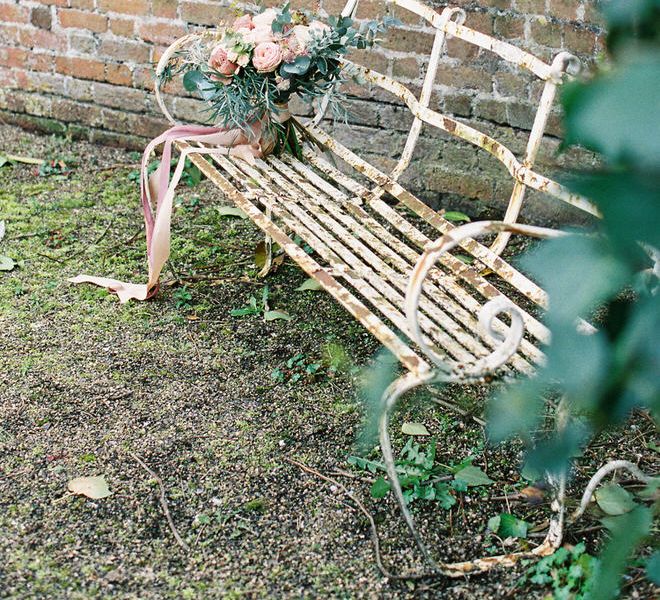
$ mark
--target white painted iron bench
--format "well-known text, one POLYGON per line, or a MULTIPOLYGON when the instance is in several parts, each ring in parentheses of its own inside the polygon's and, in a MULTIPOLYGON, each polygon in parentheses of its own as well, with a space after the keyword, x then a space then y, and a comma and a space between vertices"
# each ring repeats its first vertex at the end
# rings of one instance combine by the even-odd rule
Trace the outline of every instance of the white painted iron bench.
MULTIPOLYGON (((599 211, 589 202, 533 170, 555 95, 567 71, 577 68, 577 58, 563 51, 549 65, 521 49, 464 26, 465 12, 458 8, 446 8, 440 13, 414 0, 391 0, 392 4, 418 15, 436 32, 420 98, 398 82, 372 70, 357 66, 367 81, 395 94, 415 116, 402 155, 391 173, 383 173, 338 142, 320 127, 321 115, 307 123, 296 123, 306 138, 302 160, 289 155, 269 156, 253 165, 229 156, 203 157, 186 144, 179 143, 179 149, 272 240, 392 352, 408 371, 386 390, 383 400, 385 409, 380 425, 381 444, 393 490, 421 551, 437 571, 453 577, 513 563, 521 556, 551 554, 561 542, 564 504, 560 503, 545 542, 531 551, 452 564, 434 563, 416 531, 397 479, 388 431, 389 417, 401 395, 416 386, 437 382, 467 382, 531 372, 543 358, 540 346, 549 342, 547 329, 525 306, 535 305, 542 309, 548 304, 544 290, 498 256, 513 233, 543 238, 561 235, 556 231, 516 223, 527 187, 540 191, 597 216, 599 211), (524 157, 520 160, 502 143, 455 119, 428 108, 439 62, 450 36, 494 53, 503 60, 533 73, 544 85, 524 157), (396 182, 409 164, 423 125, 430 125, 481 148, 499 160, 515 182, 503 222, 478 222, 456 227, 396 182), (386 191, 417 218, 408 220, 403 212, 381 198, 386 191), (333 155, 355 171, 358 178, 339 170, 323 153, 333 155), (475 240, 487 234, 498 234, 490 248, 475 240), (469 265, 449 251, 455 248, 474 259, 469 265), (310 256, 293 239, 298 236, 315 251, 310 256)), ((190 35, 172 44, 159 63, 159 75, 177 50, 190 39, 190 35)), ((358 0, 349 0, 342 15, 354 15, 358 0)), ((175 122, 164 105, 157 85, 157 98, 168 120, 175 122)))

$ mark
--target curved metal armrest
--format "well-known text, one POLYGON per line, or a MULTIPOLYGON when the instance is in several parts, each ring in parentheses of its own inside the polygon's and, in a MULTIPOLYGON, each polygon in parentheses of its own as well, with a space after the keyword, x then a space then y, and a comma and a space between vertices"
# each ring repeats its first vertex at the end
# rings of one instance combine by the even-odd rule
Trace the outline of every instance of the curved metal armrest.
POLYGON ((472 379, 481 377, 496 370, 515 354, 524 334, 524 323, 522 314, 519 308, 504 296, 500 296, 489 301, 482 307, 479 317, 479 323, 488 335, 498 341, 498 346, 488 355, 468 365, 448 360, 436 352, 425 340, 418 319, 419 306, 424 281, 430 271, 441 256, 455 247, 462 241, 468 238, 474 239, 492 233, 507 232, 545 239, 561 237, 568 234, 561 231, 540 227, 492 221, 481 221, 464 225, 428 244, 415 266, 408 284, 405 301, 405 310, 411 338, 429 358, 441 372, 455 376, 460 379, 472 379), (493 327, 495 318, 502 313, 508 313, 511 319, 511 325, 505 337, 493 327))

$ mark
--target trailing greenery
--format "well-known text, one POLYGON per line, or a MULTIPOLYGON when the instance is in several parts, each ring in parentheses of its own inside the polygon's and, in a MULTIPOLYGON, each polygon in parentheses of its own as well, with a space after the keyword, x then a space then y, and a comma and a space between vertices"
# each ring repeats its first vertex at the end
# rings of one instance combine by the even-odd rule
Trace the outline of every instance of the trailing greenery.
MULTIPOLYGON (((471 464, 474 457, 470 457, 456 465, 444 465, 436 463, 436 437, 432 438, 424 449, 411 434, 401 452, 401 457, 395 462, 405 501, 409 504, 416 500, 434 501, 447 510, 456 504, 456 493, 464 492, 470 487, 489 485, 494 483, 481 469, 471 464)), ((351 456, 347 459, 349 464, 373 474, 384 473, 386 469, 384 463, 357 456, 351 456)), ((391 491, 391 485, 381 474, 372 485, 371 494, 373 498, 383 498, 391 491)), ((424 426, 410 423, 403 425, 413 431, 424 426)))

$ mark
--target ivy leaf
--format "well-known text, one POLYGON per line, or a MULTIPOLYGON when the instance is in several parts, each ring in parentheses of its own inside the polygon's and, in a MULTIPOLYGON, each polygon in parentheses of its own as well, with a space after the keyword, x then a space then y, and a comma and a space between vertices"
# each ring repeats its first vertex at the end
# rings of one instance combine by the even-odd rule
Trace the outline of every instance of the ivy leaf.
POLYGON ((529 524, 509 513, 502 513, 499 515, 491 518, 488 522, 488 528, 498 535, 504 538, 512 537, 519 538, 526 538, 529 524))
POLYGON ((109 488, 104 476, 96 476, 92 477, 82 477, 73 479, 68 482, 68 489, 72 494, 79 495, 83 495, 91 499, 101 499, 110 496, 112 493, 109 488))
POLYGON ((454 474, 454 479, 463 481, 466 485, 471 487, 475 486, 488 485, 495 483, 478 467, 469 465, 454 474))
POLYGON ((390 484, 381 476, 374 482, 371 488, 371 497, 377 499, 385 497, 389 492, 391 488, 390 484))
POLYGON ((636 505, 631 495, 624 488, 617 484, 611 483, 599 488, 594 494, 599 507, 607 514, 613 516, 621 515, 631 511, 636 505))

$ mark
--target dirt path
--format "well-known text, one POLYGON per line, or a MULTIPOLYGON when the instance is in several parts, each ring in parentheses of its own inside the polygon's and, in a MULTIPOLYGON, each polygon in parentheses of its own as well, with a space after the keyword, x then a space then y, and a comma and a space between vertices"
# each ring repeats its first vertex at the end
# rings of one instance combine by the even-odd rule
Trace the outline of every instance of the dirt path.
MULTIPOLYGON (((346 469, 361 423, 355 368, 331 371, 343 349, 351 365, 364 366, 378 350, 377 344, 323 293, 295 291, 305 277, 295 266, 287 264, 267 280, 273 307, 291 313, 293 320, 266 323, 258 317, 232 317, 229 312, 263 293, 252 258, 260 235, 248 221, 219 216, 215 208, 223 201, 206 183, 181 191, 174 226, 173 254, 161 294, 151 302, 121 306, 103 290, 66 284, 65 278, 83 272, 141 281, 144 276, 144 244, 135 182, 129 178, 137 158, 123 151, 32 135, 0 125, 0 151, 81 162, 68 176, 39 177, 31 166, 0 167, 0 219, 7 220, 7 235, 0 250, 19 261, 15 271, 0 274, 0 592, 2 598, 90 598, 387 597, 500 598, 513 589, 520 572, 501 572, 464 581, 390 582, 376 569, 368 524, 340 491, 286 461, 293 458, 326 474, 346 469), (70 478, 103 474, 114 494, 98 502, 65 495, 70 478), (177 545, 159 500, 159 485, 135 457, 161 478, 171 519, 188 550, 177 545), (303 374, 309 364, 319 365, 315 378, 303 374), (299 355, 292 371, 285 362, 299 355)), ((451 514, 429 505, 419 512, 423 530, 444 558, 457 559, 486 550, 485 521, 505 507, 485 496, 466 496, 451 514)), ((420 418, 442 442, 439 461, 457 462, 472 454, 497 482, 516 482, 517 448, 484 451, 481 428, 426 407, 408 410, 402 418, 420 418)), ((392 501, 371 501, 368 482, 334 474, 364 500, 380 525, 385 560, 402 568, 421 565, 392 501)), ((460 388, 453 392, 472 404, 480 390, 460 388)), ((537 592, 514 592, 513 597, 536 597, 537 592)), ((642 422, 635 435, 650 435, 642 422)))

